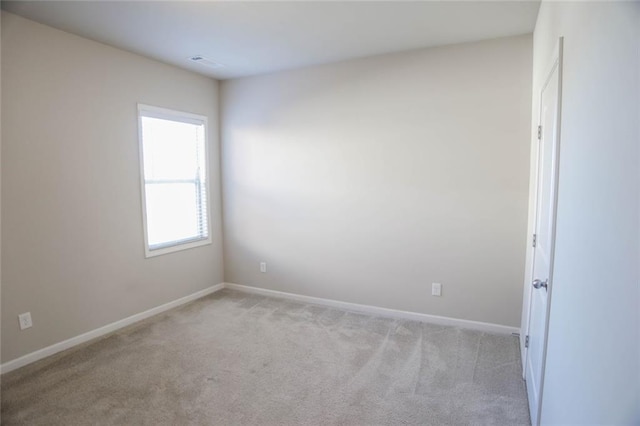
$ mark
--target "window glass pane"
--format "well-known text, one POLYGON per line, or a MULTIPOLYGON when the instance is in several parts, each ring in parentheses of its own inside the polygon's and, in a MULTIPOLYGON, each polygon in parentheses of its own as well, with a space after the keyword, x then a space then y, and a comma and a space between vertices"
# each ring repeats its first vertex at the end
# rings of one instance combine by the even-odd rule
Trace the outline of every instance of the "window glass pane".
POLYGON ((167 184, 146 184, 147 231, 148 235, 148 242, 151 247, 173 241, 200 238, 199 215, 197 202, 196 185, 192 183, 171 183, 167 184))
MULTIPOLYGON (((143 116, 142 121, 144 170, 145 180, 194 179, 199 172, 203 174, 205 169, 203 152, 204 132, 204 125, 198 125, 194 124, 143 116)), ((203 179, 204 175, 199 177, 203 179)))

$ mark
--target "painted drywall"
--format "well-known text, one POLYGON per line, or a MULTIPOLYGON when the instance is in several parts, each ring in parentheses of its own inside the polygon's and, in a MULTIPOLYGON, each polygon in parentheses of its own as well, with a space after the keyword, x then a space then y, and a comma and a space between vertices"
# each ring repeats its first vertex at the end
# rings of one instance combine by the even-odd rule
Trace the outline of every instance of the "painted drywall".
MULTIPOLYGON (((2 234, 1 226, 2 222, 1 217, 2 207, 1 198, 1 190, 2 186, 1 182, 2 170, 2 154, 2 101, 1 103, 2 95, 2 87, 1 83, 2 79, 2 57, 1 53, 2 49, 2 22, 0 18, 0 242, 1 242, 2 234)), ((1 296, 2 292, 2 257, 1 248, 2 244, 0 243, 0 364, 1 362, 1 354, 2 348, 1 335, 2 333, 1 328, 2 300, 1 296)), ((0 425, 1 423, 1 414, 0 416, 0 425)))
POLYGON ((532 36, 522 36, 387 55, 255 77, 222 82, 223 197, 225 281, 310 296, 429 314, 514 326, 520 323, 527 212, 531 103, 532 36), (432 282, 443 283, 442 297, 431 297, 432 282), (260 261, 267 261, 267 273, 259 272, 260 261))
POLYGON ((8 13, 2 12, 2 358, 4 362, 222 282, 222 248, 221 239, 218 124, 218 83, 211 79, 41 25, 8 13), (207 115, 210 125, 209 139, 212 231, 214 244, 148 259, 144 256, 138 149, 137 102, 207 115), (19 332, 17 314, 29 311, 33 317, 34 328, 19 332))
MULTIPOLYGON (((534 36, 533 116, 536 121, 540 87, 559 36, 564 36, 564 45, 561 141, 556 248, 541 418, 542 424, 640 424, 640 285, 639 262, 640 131, 639 127, 640 109, 640 2, 545 2, 541 6, 534 36)), ((532 279, 528 275, 525 285, 527 293, 532 279)))

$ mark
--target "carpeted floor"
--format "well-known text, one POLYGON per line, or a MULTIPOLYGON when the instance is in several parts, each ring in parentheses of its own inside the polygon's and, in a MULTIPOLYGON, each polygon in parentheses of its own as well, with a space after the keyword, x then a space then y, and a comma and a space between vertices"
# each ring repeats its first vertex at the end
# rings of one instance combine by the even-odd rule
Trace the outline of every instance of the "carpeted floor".
POLYGON ((529 417, 516 337, 415 322, 389 319, 225 290, 122 330, 96 341, 2 376, 2 425, 399 425, 526 425, 529 417))

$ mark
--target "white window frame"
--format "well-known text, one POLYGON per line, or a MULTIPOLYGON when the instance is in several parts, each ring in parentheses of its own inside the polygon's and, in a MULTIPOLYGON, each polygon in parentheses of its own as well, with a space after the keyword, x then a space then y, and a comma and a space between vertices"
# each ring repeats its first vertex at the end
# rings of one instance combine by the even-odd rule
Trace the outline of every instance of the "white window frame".
POLYGON ((145 257, 148 258, 202 246, 212 244, 211 228, 210 177, 209 152, 209 137, 208 120, 206 116, 154 106, 139 103, 137 106, 140 173, 142 212, 144 239, 145 257), (147 222, 146 187, 144 165, 144 152, 142 126, 142 116, 150 117, 195 124, 204 124, 204 144, 205 184, 206 203, 207 237, 195 240, 191 240, 175 241, 161 247, 151 249, 149 244, 147 222))

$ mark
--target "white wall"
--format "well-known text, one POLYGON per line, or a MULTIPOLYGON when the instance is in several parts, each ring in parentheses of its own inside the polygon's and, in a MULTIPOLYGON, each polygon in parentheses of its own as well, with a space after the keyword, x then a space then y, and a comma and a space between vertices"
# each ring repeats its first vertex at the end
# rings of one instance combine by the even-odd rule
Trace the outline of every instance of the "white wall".
POLYGON ((225 281, 331 299, 518 327, 521 310, 521 286, 525 254, 531 102, 531 36, 517 37, 395 54, 223 82, 222 88, 222 121, 225 263, 225 281), (431 282, 443 283, 443 297, 431 296, 431 282), (268 273, 259 273, 258 262, 268 262, 268 273))
MULTIPOLYGON (((2 222, 1 217, 2 208, 1 199, 2 199, 1 194, 2 183, 1 185, 2 167, 1 153, 2 151, 2 102, 0 101, 0 241, 1 242, 2 234, 1 226, 2 222)), ((1 296, 2 292, 2 272, 1 268, 2 264, 1 243, 0 243, 0 321, 2 311, 1 307, 2 305, 2 300, 1 296)), ((2 49, 2 22, 0 18, 0 82, 2 81, 2 57, 1 53, 2 49)), ((2 348, 1 337, 2 333, 1 328, 1 321, 0 324, 0 364, 1 362, 1 352, 2 348)), ((0 99, 2 99, 2 86, 0 83, 0 99)), ((0 425, 1 423, 1 413, 0 415, 0 425)), ((0 396, 0 402, 1 400, 1 394, 0 396)))
MULTIPOLYGON (((549 334, 541 420, 543 424, 640 424, 640 276, 639 272, 640 120, 640 3, 544 2, 541 7, 534 36, 534 80, 533 117, 537 120, 538 95, 547 64, 559 36, 564 36, 564 67, 560 167, 556 251, 549 334)), ((531 277, 527 277, 526 285, 529 289, 531 277)))
POLYGON ((41 25, 8 13, 2 12, 2 361, 6 362, 22 355, 222 282, 222 259, 217 108, 218 84, 213 80, 41 25), (213 245, 147 259, 144 255, 138 156, 137 102, 203 114, 209 117, 213 245), (20 332, 16 315, 27 311, 32 312, 34 327, 20 332))

